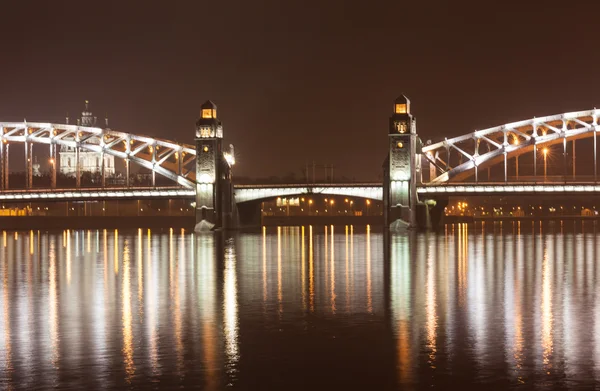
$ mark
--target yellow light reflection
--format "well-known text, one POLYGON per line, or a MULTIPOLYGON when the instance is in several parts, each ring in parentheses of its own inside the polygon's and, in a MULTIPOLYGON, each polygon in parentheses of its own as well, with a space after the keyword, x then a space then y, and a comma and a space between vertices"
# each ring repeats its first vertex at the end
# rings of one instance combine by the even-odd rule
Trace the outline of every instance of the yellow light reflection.
POLYGON ((331 225, 331 233, 330 237, 331 243, 330 249, 331 253, 330 259, 331 257, 331 309, 333 314, 337 313, 336 312, 336 305, 335 282, 335 277, 334 244, 334 227, 335 226, 331 225))
POLYGON ((434 251, 430 248, 428 252, 427 261, 426 301, 426 322, 427 338, 428 358, 428 362, 431 368, 435 368, 435 361, 437 352, 436 341, 437 322, 436 307, 436 297, 435 270, 434 251))
POLYGON ((551 263, 548 258, 547 249, 545 247, 542 265, 542 300, 541 304, 542 320, 542 345, 543 353, 542 353, 544 368, 548 375, 552 367, 551 360, 553 348, 553 324, 552 301, 552 278, 551 263))
POLYGON ((71 252, 72 254, 71 245, 71 235, 69 230, 67 230, 66 233, 66 271, 67 283, 70 284, 71 280, 71 256, 72 258, 71 252))
POLYGON ((122 322, 123 344, 122 352, 124 357, 125 371, 127 376, 126 380, 130 383, 135 373, 133 338, 132 324, 130 274, 130 252, 128 240, 124 239, 123 258, 122 303, 122 322))
POLYGON ((314 267, 313 244, 313 231, 312 224, 309 228, 309 307, 311 312, 314 312, 314 267))
POLYGON ((3 276, 2 284, 3 296, 3 320, 4 353, 5 357, 4 361, 5 373, 9 377, 9 381, 12 381, 13 372, 14 372, 13 362, 12 341, 11 318, 11 313, 10 309, 11 303, 8 270, 8 263, 6 260, 2 262, 3 276))
POLYGON ((183 351, 182 328, 182 323, 181 306, 179 280, 178 276, 179 264, 174 256, 173 233, 173 228, 170 229, 169 244, 169 266, 170 296, 172 303, 173 309, 171 312, 173 316, 174 332, 176 344, 177 366, 177 370, 180 376, 182 375, 183 367, 183 351))
POLYGON ((30 254, 33 255, 34 253, 34 235, 32 230, 30 230, 29 241, 29 246, 30 254))
POLYGON ((143 246, 142 248, 143 238, 142 230, 141 227, 138 231, 138 248, 137 252, 138 274, 138 297, 140 317, 142 317, 143 309, 143 285, 144 287, 143 280, 143 246))
POLYGON ((7 246, 7 236, 6 231, 3 231, 3 243, 5 249, 7 246))
POLYGON ((266 228, 264 225, 262 228, 263 233, 262 242, 262 268, 263 290, 263 303, 265 306, 266 310, 267 294, 268 290, 267 289, 268 283, 267 278, 266 247, 266 228))
POLYGON ((119 230, 115 229, 114 236, 114 246, 113 244, 114 250, 114 271, 115 275, 118 275, 119 271, 119 246, 118 231, 119 230))
POLYGON ((48 288, 49 290, 49 325, 51 348, 51 358, 53 366, 58 369, 59 363, 60 343, 58 329, 59 324, 58 313, 57 277, 56 262, 56 247, 54 239, 51 239, 49 246, 49 270, 48 268, 49 282, 48 288))
POLYGON ((91 253, 91 232, 89 229, 87 232, 87 253, 91 253))
POLYGON ((346 308, 346 312, 349 313, 350 311, 350 302, 349 281, 349 271, 348 266, 349 268, 349 236, 348 227, 346 224, 345 229, 345 294, 346 308))
POLYGON ((277 263, 278 293, 279 315, 281 316, 283 309, 282 278, 282 266, 281 261, 282 263, 281 248, 281 227, 278 226, 277 253, 277 263))
POLYGON ((306 295, 306 276, 305 253, 305 228, 303 225, 301 228, 301 263, 302 261, 301 270, 301 281, 302 299, 302 303, 303 311, 306 311, 307 304, 306 295))
POLYGON ((372 300, 372 291, 371 268, 371 253, 370 230, 370 225, 367 225, 366 232, 366 265, 367 271, 366 269, 367 275, 367 310, 369 313, 373 313, 372 300))

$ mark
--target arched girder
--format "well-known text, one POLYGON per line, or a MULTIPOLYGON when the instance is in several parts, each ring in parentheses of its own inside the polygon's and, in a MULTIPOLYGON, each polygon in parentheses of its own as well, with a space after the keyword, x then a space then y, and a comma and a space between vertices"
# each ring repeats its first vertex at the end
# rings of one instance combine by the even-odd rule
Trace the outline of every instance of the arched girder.
MULTIPOLYGON (((535 118, 477 131, 422 147, 422 152, 428 156, 435 156, 441 151, 455 149, 468 158, 468 160, 448 169, 435 178, 431 179, 430 184, 441 184, 453 180, 459 181, 474 175, 476 168, 485 168, 503 161, 506 155, 507 159, 532 151, 535 146, 549 146, 561 143, 565 140, 573 140, 590 137, 600 130, 598 123, 599 110, 593 110, 567 113, 539 118, 535 118), (472 155, 462 149, 457 144, 470 141, 484 140, 491 149, 483 154, 477 147, 472 155), (509 138, 512 134, 517 142, 510 143, 509 138), (493 140, 494 135, 504 140, 493 140)), ((436 157, 436 162, 444 160, 436 157)))
POLYGON ((194 145, 180 144, 167 140, 138 135, 107 129, 61 124, 30 122, 0 122, 0 142, 28 142, 36 144, 59 145, 107 154, 124 160, 128 160, 172 180, 185 188, 195 189, 195 168, 191 168, 191 163, 195 161, 196 151, 194 145), (160 149, 160 153, 152 153, 152 149, 160 149), (182 159, 181 165, 176 161, 182 159))

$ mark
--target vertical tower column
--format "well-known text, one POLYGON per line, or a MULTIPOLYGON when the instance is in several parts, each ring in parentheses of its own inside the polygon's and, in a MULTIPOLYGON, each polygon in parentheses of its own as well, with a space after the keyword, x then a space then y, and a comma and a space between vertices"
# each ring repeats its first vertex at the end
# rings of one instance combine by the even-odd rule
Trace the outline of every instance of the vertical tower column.
POLYGON ((219 164, 218 158, 221 153, 221 138, 217 137, 218 132, 217 129, 222 128, 220 122, 217 118, 216 107, 211 101, 207 101, 201 107, 201 118, 197 121, 196 128, 196 202, 196 230, 199 231, 208 229, 219 228, 221 223, 219 210, 220 205, 219 188, 218 180, 219 176, 219 164))
POLYGON ((416 120, 410 113, 410 100, 403 95, 395 100, 394 113, 390 119, 390 123, 388 135, 389 139, 389 156, 384 166, 384 217, 386 226, 391 226, 398 220, 404 221, 410 227, 417 227, 417 176, 418 166, 417 157, 420 156, 421 142, 416 133, 416 120))
POLYGON ((26 140, 24 144, 25 152, 25 187, 28 189, 32 187, 32 143, 27 141, 26 140))
MULTIPOLYGON (((231 216, 231 208, 226 205, 227 201, 232 199, 231 194, 224 194, 231 191, 231 164, 225 160, 222 148, 223 127, 218 119, 216 106, 212 101, 207 101, 201 107, 201 117, 196 124, 196 231, 201 231, 213 229, 227 228, 229 221, 225 221, 224 216, 229 220, 231 216)), ((180 156, 178 161, 182 162, 183 156, 180 156)))

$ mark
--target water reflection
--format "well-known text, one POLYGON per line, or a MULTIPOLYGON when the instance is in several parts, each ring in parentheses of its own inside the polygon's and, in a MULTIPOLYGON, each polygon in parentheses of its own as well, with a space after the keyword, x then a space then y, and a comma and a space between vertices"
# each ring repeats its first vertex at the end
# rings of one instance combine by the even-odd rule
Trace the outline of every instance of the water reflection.
POLYGON ((454 225, 439 233, 384 234, 370 227, 320 226, 265 228, 256 233, 194 235, 183 231, 66 231, 57 233, 4 231, 0 263, 1 304, 0 335, 0 388, 71 388, 138 388, 150 380, 169 389, 186 386, 212 390, 263 388, 264 383, 279 389, 305 389, 316 383, 348 389, 444 388, 449 380, 458 388, 509 388, 520 385, 538 388, 594 388, 600 380, 600 307, 598 298, 600 269, 595 261, 600 249, 596 226, 588 223, 541 225, 523 224, 454 225))

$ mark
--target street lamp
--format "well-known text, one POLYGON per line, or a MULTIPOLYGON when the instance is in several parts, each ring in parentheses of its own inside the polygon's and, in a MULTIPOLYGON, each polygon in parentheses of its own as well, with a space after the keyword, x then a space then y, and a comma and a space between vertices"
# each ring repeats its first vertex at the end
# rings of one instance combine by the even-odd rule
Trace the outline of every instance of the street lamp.
POLYGON ((334 201, 332 198, 330 201, 331 210, 331 214, 334 215, 334 209, 333 204, 334 206, 334 201))
POLYGON ((544 180, 546 183, 547 175, 547 162, 548 148, 544 148, 543 150, 544 162, 544 180))
POLYGON ((370 200, 367 199, 366 202, 367 208, 367 212, 366 214, 368 217, 369 213, 370 202, 371 204, 370 200))
POLYGON ((311 209, 313 202, 312 198, 311 200, 310 198, 308 202, 309 204, 309 215, 311 215, 311 209))
MULTIPOLYGON (((518 155, 517 153, 515 157, 516 165, 516 179, 518 182, 519 176, 519 164, 518 155)), ((513 141, 513 145, 518 146, 519 144, 519 139, 515 136, 513 141)))

